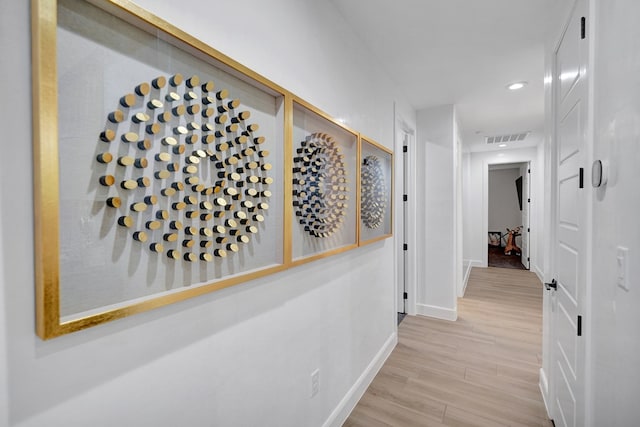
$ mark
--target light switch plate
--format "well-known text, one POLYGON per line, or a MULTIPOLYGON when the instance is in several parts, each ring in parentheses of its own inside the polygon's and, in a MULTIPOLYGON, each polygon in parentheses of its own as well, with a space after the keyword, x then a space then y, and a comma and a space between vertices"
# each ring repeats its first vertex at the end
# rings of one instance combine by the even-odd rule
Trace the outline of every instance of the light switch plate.
POLYGON ((617 279, 616 280, 619 287, 629 292, 629 286, 630 280, 629 276, 628 255, 629 250, 626 247, 618 246, 616 252, 617 279))

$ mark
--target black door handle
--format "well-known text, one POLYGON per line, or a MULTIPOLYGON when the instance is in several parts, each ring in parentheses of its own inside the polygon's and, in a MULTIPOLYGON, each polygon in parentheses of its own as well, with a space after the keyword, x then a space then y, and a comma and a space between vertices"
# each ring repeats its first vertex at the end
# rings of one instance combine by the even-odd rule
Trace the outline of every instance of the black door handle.
POLYGON ((557 283, 556 279, 553 279, 551 283, 544 283, 546 290, 550 290, 552 289, 557 290, 557 283))

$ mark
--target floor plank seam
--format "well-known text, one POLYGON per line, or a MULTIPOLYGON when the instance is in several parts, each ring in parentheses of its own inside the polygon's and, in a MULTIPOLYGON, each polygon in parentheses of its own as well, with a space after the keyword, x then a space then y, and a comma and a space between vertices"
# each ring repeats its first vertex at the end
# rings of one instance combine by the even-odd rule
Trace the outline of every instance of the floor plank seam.
POLYGON ((542 287, 536 275, 528 271, 473 267, 471 272, 465 298, 459 300, 459 319, 454 322, 420 316, 407 316, 398 327, 398 344, 344 425, 445 426, 483 426, 487 425, 532 426, 550 426, 537 383, 541 357, 542 305, 542 287), (380 420, 374 423, 368 420, 380 420))

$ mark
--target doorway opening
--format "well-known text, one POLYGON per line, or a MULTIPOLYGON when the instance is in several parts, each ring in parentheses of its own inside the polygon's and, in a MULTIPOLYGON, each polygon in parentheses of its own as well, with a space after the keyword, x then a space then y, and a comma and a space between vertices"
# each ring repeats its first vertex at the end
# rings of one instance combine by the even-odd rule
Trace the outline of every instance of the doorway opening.
POLYGON ((530 163, 526 162, 489 165, 488 190, 488 253, 487 258, 489 267, 508 268, 526 270, 530 268, 529 245, 530 223, 529 225, 530 209, 530 163))

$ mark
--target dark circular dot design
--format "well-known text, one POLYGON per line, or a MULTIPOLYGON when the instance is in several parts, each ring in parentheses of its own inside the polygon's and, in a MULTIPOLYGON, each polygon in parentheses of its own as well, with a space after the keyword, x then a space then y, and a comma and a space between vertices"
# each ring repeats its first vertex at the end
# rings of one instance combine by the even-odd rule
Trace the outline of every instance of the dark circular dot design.
POLYGON ((387 205, 386 192, 384 174, 380 160, 377 156, 371 155, 364 158, 361 167, 361 182, 362 186, 361 205, 361 218, 364 224, 367 228, 374 229, 378 228, 383 222, 387 205))
POLYGON ((97 164, 101 171, 100 184, 108 188, 106 208, 117 210, 116 221, 119 226, 127 229, 134 243, 144 245, 152 253, 164 254, 168 259, 189 262, 207 262, 233 254, 249 243, 263 225, 268 209, 269 186, 274 182, 268 174, 272 166, 266 160, 270 152, 263 149, 264 137, 258 135, 259 124, 249 122, 251 112, 243 109, 239 99, 228 99, 229 91, 216 88, 213 81, 200 82, 198 76, 185 77, 178 74, 171 76, 161 76, 132 88, 132 92, 121 97, 113 112, 108 114, 105 128, 99 135, 97 164))
POLYGON ((346 167, 344 161, 344 156, 335 140, 330 135, 323 133, 314 133, 307 137, 296 150, 296 155, 294 159, 293 202, 297 219, 301 225, 308 234, 317 238, 326 238, 338 231, 344 222, 345 211, 348 207, 349 192, 346 167))

